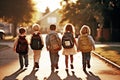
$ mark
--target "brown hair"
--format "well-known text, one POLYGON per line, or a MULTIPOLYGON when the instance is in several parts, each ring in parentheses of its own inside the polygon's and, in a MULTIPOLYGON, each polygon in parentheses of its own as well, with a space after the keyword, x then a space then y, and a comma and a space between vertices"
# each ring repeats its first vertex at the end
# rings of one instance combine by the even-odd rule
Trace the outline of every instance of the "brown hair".
POLYGON ((64 28, 64 33, 70 31, 72 33, 74 33, 75 30, 73 25, 69 23, 65 25, 64 28))
POLYGON ((55 24, 51 24, 50 26, 50 30, 55 30, 56 29, 56 25, 55 24))
POLYGON ((82 35, 86 34, 90 35, 91 33, 89 26, 85 25, 83 25, 80 30, 80 35, 82 35))
POLYGON ((35 31, 39 31, 40 29, 40 25, 38 24, 33 24, 32 29, 35 31))
POLYGON ((26 32, 24 28, 20 28, 19 31, 20 34, 22 34, 26 32))

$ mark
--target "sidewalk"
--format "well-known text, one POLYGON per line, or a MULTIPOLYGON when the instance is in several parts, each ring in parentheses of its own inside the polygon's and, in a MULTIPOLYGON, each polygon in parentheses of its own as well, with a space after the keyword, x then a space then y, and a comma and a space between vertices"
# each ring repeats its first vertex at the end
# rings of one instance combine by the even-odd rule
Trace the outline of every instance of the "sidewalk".
MULTIPOLYGON (((33 53, 31 49, 29 51, 29 65, 27 69, 19 70, 18 71, 19 67, 18 56, 15 52, 13 52, 12 48, 9 48, 5 49, 0 51, 0 80, 119 80, 120 78, 120 70, 118 70, 105 62, 104 62, 98 58, 96 56, 92 55, 91 60, 91 67, 88 71, 89 73, 87 76, 82 70, 81 53, 74 55, 74 70, 69 69, 69 70, 68 74, 65 70, 65 65, 64 56, 62 54, 62 49, 59 53, 60 55, 59 64, 59 68, 58 72, 52 73, 51 72, 50 64, 49 53, 47 52, 45 47, 44 47, 41 54, 40 63, 39 61, 40 66, 39 70, 32 70, 33 66, 33 53)), ((12 47, 12 43, 10 43, 8 44, 12 47)))

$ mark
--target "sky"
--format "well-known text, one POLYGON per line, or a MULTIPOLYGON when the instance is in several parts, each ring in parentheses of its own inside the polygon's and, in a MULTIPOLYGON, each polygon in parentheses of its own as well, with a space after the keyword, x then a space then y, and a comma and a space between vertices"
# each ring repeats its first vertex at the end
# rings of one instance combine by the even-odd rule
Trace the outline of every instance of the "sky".
POLYGON ((36 3, 36 7, 38 11, 43 12, 45 11, 46 7, 49 7, 50 11, 53 11, 61 6, 60 5, 59 2, 62 0, 32 0, 36 3))

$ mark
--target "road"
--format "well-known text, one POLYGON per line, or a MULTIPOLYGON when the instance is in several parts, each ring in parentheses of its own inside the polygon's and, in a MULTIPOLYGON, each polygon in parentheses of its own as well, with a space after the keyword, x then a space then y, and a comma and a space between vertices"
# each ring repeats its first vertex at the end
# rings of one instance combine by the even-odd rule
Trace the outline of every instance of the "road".
POLYGON ((59 70, 53 73, 51 73, 50 62, 49 54, 45 47, 43 49, 41 53, 41 56, 39 64, 40 64, 40 68, 37 70, 33 70, 33 53, 31 49, 29 51, 29 65, 27 69, 19 70, 19 68, 18 55, 14 52, 12 48, 13 46, 13 42, 7 42, 3 43, 3 41, 1 44, 6 44, 10 46, 10 48, 8 48, 0 50, 0 80, 120 80, 120 70, 117 69, 108 64, 102 60, 101 60, 92 54, 91 61, 91 67, 92 68, 88 69, 87 68, 88 74, 85 74, 82 70, 82 63, 81 54, 80 52, 74 55, 74 60, 73 65, 74 63, 74 68, 72 71, 70 68, 68 74, 65 70, 65 58, 62 54, 62 49, 59 53, 60 56, 59 61, 59 70))

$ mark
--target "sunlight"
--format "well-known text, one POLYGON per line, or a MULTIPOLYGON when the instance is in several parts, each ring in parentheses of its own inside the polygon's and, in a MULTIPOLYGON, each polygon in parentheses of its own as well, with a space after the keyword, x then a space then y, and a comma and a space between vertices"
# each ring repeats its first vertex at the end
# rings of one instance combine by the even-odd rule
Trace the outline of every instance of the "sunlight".
POLYGON ((50 11, 53 11, 61 6, 60 5, 59 2, 62 0, 32 0, 35 2, 36 6, 35 6, 39 12, 45 12, 46 7, 49 7, 50 11))

